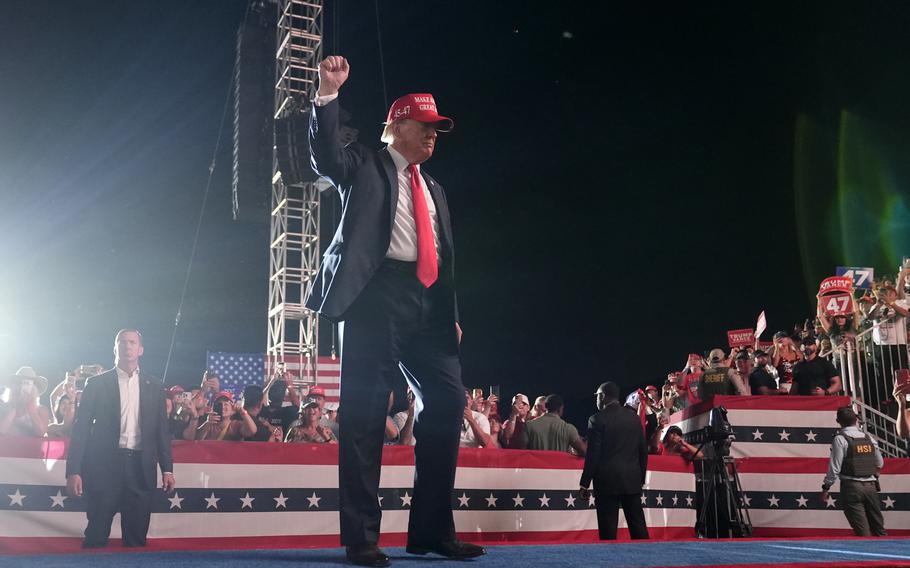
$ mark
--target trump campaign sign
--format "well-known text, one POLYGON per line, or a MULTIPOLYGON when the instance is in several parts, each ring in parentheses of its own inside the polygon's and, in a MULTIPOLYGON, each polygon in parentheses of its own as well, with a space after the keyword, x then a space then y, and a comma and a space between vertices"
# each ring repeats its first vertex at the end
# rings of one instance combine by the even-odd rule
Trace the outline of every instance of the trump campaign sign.
POLYGON ((747 328, 745 329, 731 330, 727 331, 728 341, 729 347, 741 347, 751 345, 754 343, 754 333, 752 329, 747 328))

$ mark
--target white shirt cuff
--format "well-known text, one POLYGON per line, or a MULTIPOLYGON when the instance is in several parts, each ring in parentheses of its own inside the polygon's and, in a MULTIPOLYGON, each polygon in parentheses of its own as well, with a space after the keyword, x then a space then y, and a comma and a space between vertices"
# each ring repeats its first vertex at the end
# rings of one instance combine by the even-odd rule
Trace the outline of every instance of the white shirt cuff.
POLYGON ((329 95, 320 96, 318 95, 314 97, 313 102, 315 106, 319 107, 324 106, 330 102, 334 100, 340 95, 337 91, 336 93, 329 95))

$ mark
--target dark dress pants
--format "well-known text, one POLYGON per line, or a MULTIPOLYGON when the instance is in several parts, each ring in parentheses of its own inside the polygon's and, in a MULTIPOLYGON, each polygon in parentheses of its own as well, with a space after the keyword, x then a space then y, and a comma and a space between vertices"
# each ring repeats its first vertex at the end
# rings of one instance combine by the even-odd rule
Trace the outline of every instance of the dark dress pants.
POLYGON ((844 512, 847 519, 856 536, 886 536, 883 517, 880 507, 880 501, 875 482, 866 482, 841 479, 841 498, 844 504, 844 512))
POLYGON ((84 547, 101 547, 107 545, 114 516, 119 511, 121 515, 121 527, 123 546, 145 546, 150 520, 152 496, 154 488, 149 488, 144 474, 141 453, 118 451, 109 467, 105 467, 105 475, 84 479, 88 523, 84 533, 84 547))
POLYGON ((599 534, 600 540, 616 540, 617 535, 619 507, 622 507, 630 534, 632 539, 648 539, 649 537, 641 502, 641 494, 610 494, 595 490, 595 500, 599 534))
POLYGON ((404 404, 408 381, 418 398, 415 432, 415 482, 409 522, 409 542, 415 545, 453 540, 455 534, 451 503, 465 399, 455 327, 453 295, 446 283, 437 282, 427 290, 416 278, 413 264, 386 260, 346 314, 342 327, 341 401, 339 415, 339 480, 341 541, 346 547, 378 542, 381 516, 378 493, 384 432, 390 393, 394 393, 396 408, 404 404), (409 370, 411 378, 406 382, 399 363, 409 370))

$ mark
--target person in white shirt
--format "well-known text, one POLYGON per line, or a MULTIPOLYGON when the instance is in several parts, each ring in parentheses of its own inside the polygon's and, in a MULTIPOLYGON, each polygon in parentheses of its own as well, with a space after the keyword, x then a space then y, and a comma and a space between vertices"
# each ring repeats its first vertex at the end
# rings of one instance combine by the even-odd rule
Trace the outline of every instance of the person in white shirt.
POLYGON ((167 493, 176 488, 171 451, 171 437, 165 412, 165 395, 160 381, 140 371, 139 360, 144 352, 141 333, 134 329, 124 329, 116 334, 114 348, 116 366, 112 370, 88 379, 77 410, 66 462, 67 493, 75 497, 85 497, 87 519, 83 548, 107 547, 114 514, 120 513, 123 545, 129 547, 145 546, 157 477, 156 466, 161 467, 162 489, 167 493))
POLYGON ((877 379, 882 387, 892 382, 894 370, 908 368, 907 318, 908 314, 908 303, 904 295, 904 282, 910 268, 901 271, 897 288, 887 283, 878 289, 876 302, 866 316, 874 322, 872 334, 873 345, 873 358, 877 379))
POLYGON ((490 424, 488 419, 483 413, 472 410, 470 405, 472 401, 471 395, 469 391, 465 390, 466 404, 464 411, 464 415, 460 443, 460 447, 471 448, 491 447, 492 443, 490 435, 490 424))
POLYGON ((346 58, 332 54, 319 64, 319 84, 310 115, 309 146, 312 169, 338 190, 344 212, 307 295, 305 306, 332 321, 341 322, 342 352, 340 403, 345 409, 340 418, 339 473, 339 527, 348 562, 361 566, 389 566, 389 556, 378 547, 382 516, 378 494, 386 416, 406 410, 408 382, 417 396, 415 427, 415 481, 409 517, 406 553, 421 555, 432 553, 457 560, 484 555, 484 548, 457 540, 451 505, 459 447, 459 424, 464 408, 460 353, 461 330, 455 288, 455 245, 445 189, 427 171, 424 164, 435 152, 439 132, 449 132, 455 123, 439 113, 432 93, 412 93, 396 99, 389 109, 381 140, 389 145, 378 151, 356 142, 343 146, 340 136, 340 90, 349 77, 350 66, 346 58), (390 393, 394 394, 392 409, 387 408, 390 393))

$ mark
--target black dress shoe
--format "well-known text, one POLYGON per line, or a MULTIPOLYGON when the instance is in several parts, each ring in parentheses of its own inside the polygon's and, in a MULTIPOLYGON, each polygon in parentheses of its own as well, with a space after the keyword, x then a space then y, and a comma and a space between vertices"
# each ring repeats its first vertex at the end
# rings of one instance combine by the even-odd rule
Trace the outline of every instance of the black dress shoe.
POLYGON ((405 551, 411 554, 424 555, 432 552, 441 556, 452 559, 467 559, 482 556, 486 553, 483 547, 469 543, 456 540, 426 545, 420 545, 408 544, 405 551))
POLYGON ((390 565, 390 559, 376 544, 363 544, 365 545, 351 546, 346 547, 346 557, 349 562, 355 565, 377 567, 385 567, 390 565))

